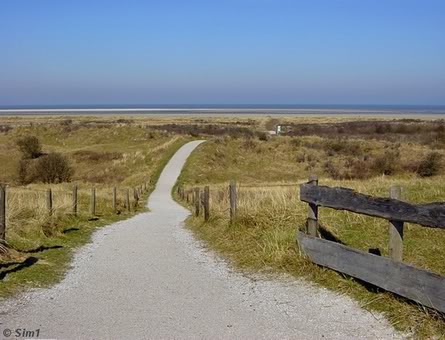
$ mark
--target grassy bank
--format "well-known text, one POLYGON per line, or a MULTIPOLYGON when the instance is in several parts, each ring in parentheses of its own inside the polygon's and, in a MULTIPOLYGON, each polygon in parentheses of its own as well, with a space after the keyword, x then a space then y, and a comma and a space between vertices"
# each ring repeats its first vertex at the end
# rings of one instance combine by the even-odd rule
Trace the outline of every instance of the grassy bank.
MULTIPOLYGON (((288 273, 353 297, 367 310, 383 312, 393 326, 422 338, 435 337, 441 338, 445 332, 445 322, 442 315, 387 292, 365 286, 356 280, 309 263, 300 253, 295 241, 295 230, 304 227, 307 214, 307 205, 298 200, 297 183, 305 181, 308 175, 314 173, 320 175, 320 185, 348 187, 369 195, 388 196, 390 185, 401 185, 403 189, 403 199, 410 202, 421 203, 445 200, 443 164, 439 163, 436 176, 422 177, 413 170, 415 161, 430 151, 443 152, 442 146, 421 143, 416 141, 385 141, 374 139, 368 140, 364 139, 348 140, 346 146, 332 153, 332 137, 304 136, 295 141, 294 137, 280 137, 265 141, 248 138, 228 138, 215 140, 200 146, 188 161, 178 183, 186 187, 211 185, 211 219, 206 224, 201 217, 191 217, 187 223, 197 236, 236 266, 245 270, 288 273), (370 164, 396 146, 398 150, 398 163, 389 176, 371 172, 362 177, 359 172, 349 179, 339 179, 322 165, 327 161, 335 162, 335 168, 344 173, 351 171, 342 158, 361 159, 366 151, 370 164), (238 215, 235 223, 229 224, 227 182, 232 179, 238 180, 238 215), (312 158, 298 157, 300 153, 310 154, 312 158), (358 144, 359 152, 352 151, 354 142, 358 144)), ((323 228, 346 245, 366 251, 372 248, 378 248, 384 257, 388 255, 388 222, 380 219, 322 208, 318 214, 323 228)), ((411 224, 406 224, 404 239, 404 262, 445 275, 445 231, 421 227, 411 224)))
POLYGON ((9 161, 5 163, 2 181, 8 183, 7 194, 7 218, 6 241, 8 250, 0 256, 0 297, 6 297, 30 287, 44 287, 60 280, 68 267, 74 250, 89 241, 92 233, 98 228, 116 221, 128 218, 144 210, 146 198, 153 189, 162 169, 178 148, 192 138, 155 131, 143 126, 121 123, 105 127, 95 126, 85 126, 76 122, 71 122, 67 131, 66 123, 31 125, 19 125, 6 134, 0 134, 1 144, 0 155, 9 161), (41 141, 45 152, 56 151, 62 153, 67 158, 74 169, 74 177, 71 183, 51 184, 35 183, 23 186, 16 182, 15 170, 20 155, 14 144, 15 139, 24 135, 37 136, 41 141), (149 182, 137 206, 131 191, 131 211, 124 207, 124 195, 125 191, 149 182), (96 188, 97 201, 96 216, 91 216, 89 210, 90 192, 92 187, 96 188), (79 187, 77 216, 72 215, 72 188, 75 183, 79 187), (49 187, 53 192, 53 214, 49 215, 45 205, 46 191, 49 187), (112 209, 112 186, 117 186, 117 201, 118 215, 112 209))

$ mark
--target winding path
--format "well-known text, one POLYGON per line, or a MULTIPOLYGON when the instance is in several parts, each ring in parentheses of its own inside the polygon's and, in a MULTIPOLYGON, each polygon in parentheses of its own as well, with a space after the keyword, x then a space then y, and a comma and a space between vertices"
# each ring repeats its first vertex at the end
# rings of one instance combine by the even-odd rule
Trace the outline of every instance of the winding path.
POLYGON ((85 246, 76 254, 72 268, 62 282, 50 289, 40 289, 7 301, 0 308, 0 329, 25 328, 29 330, 40 328, 40 338, 75 339, 214 339, 225 338, 244 339, 275 338, 318 339, 394 338, 398 336, 381 315, 374 315, 361 309, 349 298, 312 286, 305 282, 283 277, 272 279, 245 275, 232 271, 222 260, 205 250, 181 224, 190 213, 171 199, 171 190, 188 156, 202 142, 196 141, 185 145, 174 155, 162 173, 156 188, 149 200, 151 211, 103 228, 94 234, 92 243, 85 246))

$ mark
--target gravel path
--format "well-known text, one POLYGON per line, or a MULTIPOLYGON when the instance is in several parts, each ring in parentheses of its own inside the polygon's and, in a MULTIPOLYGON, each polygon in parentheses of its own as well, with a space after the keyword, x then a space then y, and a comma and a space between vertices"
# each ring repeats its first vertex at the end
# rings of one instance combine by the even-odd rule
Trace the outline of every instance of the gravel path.
POLYGON ((314 287, 305 282, 285 277, 270 279, 263 277, 247 276, 233 271, 220 259, 204 249, 181 224, 190 213, 172 200, 170 192, 187 157, 200 142, 196 141, 183 146, 174 156, 165 168, 149 201, 151 212, 138 215, 128 220, 115 223, 96 232, 91 243, 79 250, 75 257, 72 268, 61 283, 50 289, 39 289, 2 303, 0 310, 1 330, 21 328, 29 330, 40 329, 39 338, 76 339, 217 339, 221 338, 250 339, 271 338, 318 339, 394 338, 398 337, 381 315, 374 315, 361 309, 351 299, 326 290, 314 287))

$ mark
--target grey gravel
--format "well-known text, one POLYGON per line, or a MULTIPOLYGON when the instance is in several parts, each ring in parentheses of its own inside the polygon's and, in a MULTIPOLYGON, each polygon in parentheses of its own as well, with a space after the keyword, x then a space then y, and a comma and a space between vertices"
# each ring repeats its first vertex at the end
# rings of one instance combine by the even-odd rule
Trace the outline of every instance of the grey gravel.
POLYGON ((286 276, 272 277, 243 274, 232 269, 222 260, 209 251, 182 226, 190 212, 171 199, 171 190, 187 157, 203 141, 194 141, 183 146, 174 156, 163 171, 156 188, 148 202, 151 211, 101 229, 94 234, 92 241, 77 252, 70 270, 62 282, 49 289, 37 289, 15 298, 3 301, 0 310, 1 329, 25 328, 29 330, 40 328, 40 338, 75 339, 220 339, 224 338, 243 339, 391 339, 400 337, 381 315, 363 310, 349 298, 286 276))

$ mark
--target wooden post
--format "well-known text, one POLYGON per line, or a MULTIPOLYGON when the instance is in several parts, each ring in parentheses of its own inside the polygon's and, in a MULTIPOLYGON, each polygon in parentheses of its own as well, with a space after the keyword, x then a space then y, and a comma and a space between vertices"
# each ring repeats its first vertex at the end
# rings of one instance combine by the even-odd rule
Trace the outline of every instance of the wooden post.
POLYGON ((194 202, 195 206, 195 215, 198 216, 199 216, 200 212, 200 188, 196 187, 198 188, 195 188, 194 202))
MULTIPOLYGON (((307 228, 307 232, 309 236, 317 237, 318 235, 318 206, 315 204, 309 203, 308 206, 307 228)), ((310 176, 308 180, 308 184, 314 185, 318 185, 318 177, 316 176, 310 176)))
POLYGON ((6 229, 6 188, 4 185, 0 184, 0 242, 5 241, 6 229))
POLYGON ((209 219, 209 197, 210 195, 209 190, 209 186, 205 186, 204 191, 204 200, 203 204, 204 208, 204 217, 205 221, 208 221, 209 219))
POLYGON ((117 188, 115 187, 113 187, 112 196, 112 205, 113 213, 116 213, 117 211, 117 188))
POLYGON ((52 190, 50 189, 48 189, 46 193, 46 203, 48 214, 51 216, 53 212, 52 192, 52 190))
POLYGON ((134 203, 134 207, 137 208, 138 206, 139 197, 138 192, 136 188, 133 189, 134 203))
POLYGON ((231 181, 229 185, 229 191, 230 211, 230 222, 233 223, 236 217, 237 203, 236 181, 231 181))
MULTIPOLYGON (((402 261, 403 255, 403 231, 404 223, 401 221, 389 220, 389 257, 396 261, 402 261)), ((390 189, 390 198, 399 200, 401 197, 401 186, 392 186, 390 189)))
POLYGON ((90 208, 90 214, 91 216, 95 216, 96 214, 96 190, 97 189, 93 188, 91 190, 90 208))
POLYGON ((76 184, 73 188, 72 199, 72 203, 73 215, 75 215, 76 216, 78 212, 78 188, 76 184))
POLYGON ((126 200, 125 202, 128 213, 129 212, 131 211, 130 202, 130 196, 129 189, 127 189, 126 192, 126 200))

